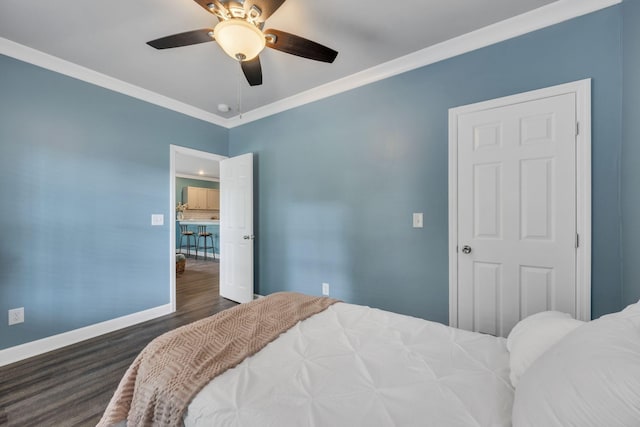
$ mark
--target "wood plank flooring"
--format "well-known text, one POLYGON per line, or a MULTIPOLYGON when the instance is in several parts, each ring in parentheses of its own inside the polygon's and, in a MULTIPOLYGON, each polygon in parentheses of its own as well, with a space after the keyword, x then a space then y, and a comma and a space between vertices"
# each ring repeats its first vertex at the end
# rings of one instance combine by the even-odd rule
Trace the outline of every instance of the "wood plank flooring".
POLYGON ((176 297, 177 309, 175 313, 10 365, 0 368, 0 426, 95 426, 99 420, 126 369, 146 344, 164 332, 211 315, 235 305, 232 301, 219 297, 219 265, 217 261, 188 259, 185 272, 179 275, 176 284, 176 297))

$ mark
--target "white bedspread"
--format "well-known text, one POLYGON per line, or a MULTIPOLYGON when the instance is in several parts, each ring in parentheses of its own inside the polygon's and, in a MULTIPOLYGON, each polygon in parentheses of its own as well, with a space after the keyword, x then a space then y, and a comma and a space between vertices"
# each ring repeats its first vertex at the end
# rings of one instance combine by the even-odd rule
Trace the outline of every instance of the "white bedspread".
POLYGON ((299 323, 255 355, 213 380, 191 401, 185 420, 185 426, 331 426, 439 426, 446 427, 469 426, 510 426, 513 394, 509 379, 509 359, 505 339, 455 329, 436 323, 357 305, 337 303, 325 311, 299 323))

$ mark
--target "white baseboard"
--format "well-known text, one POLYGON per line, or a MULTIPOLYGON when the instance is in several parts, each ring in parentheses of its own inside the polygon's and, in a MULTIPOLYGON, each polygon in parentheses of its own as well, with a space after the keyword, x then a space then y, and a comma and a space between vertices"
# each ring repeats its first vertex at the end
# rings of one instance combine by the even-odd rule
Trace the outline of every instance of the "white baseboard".
POLYGON ((0 366, 4 366, 32 357, 95 337, 172 313, 170 304, 164 305, 127 315, 77 329, 52 336, 27 343, 8 348, 0 351, 0 366))

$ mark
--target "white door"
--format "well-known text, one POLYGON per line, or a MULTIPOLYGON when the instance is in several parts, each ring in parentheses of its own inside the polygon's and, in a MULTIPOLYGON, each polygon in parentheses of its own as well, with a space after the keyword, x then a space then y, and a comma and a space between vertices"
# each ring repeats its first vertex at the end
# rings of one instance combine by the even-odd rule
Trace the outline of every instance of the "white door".
POLYGON ((458 152, 458 327, 505 337, 519 320, 539 311, 556 310, 576 315, 576 93, 559 95, 460 115, 457 122, 458 152))
POLYGON ((254 246, 253 223, 253 154, 250 153, 220 161, 220 248, 221 252, 220 271, 220 295, 225 298, 242 303, 248 302, 253 299, 254 285, 254 246))

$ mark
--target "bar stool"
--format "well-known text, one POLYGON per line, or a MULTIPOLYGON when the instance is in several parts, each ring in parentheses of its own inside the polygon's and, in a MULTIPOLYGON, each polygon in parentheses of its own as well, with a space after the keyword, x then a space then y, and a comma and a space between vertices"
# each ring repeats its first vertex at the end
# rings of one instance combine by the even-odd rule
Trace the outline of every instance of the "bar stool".
POLYGON ((194 232, 188 229, 188 225, 180 224, 180 233, 181 231, 179 253, 182 253, 182 248, 184 247, 183 242, 184 238, 187 237, 187 256, 190 256, 190 252, 192 244, 191 243, 191 238, 193 238, 193 246, 196 250, 196 260, 197 258, 197 254, 196 237, 194 232))
POLYGON ((211 238, 211 245, 213 256, 214 261, 215 259, 215 247, 213 238, 213 234, 206 230, 206 225, 198 225, 198 230, 197 235, 198 233, 196 248, 196 260, 198 256, 198 250, 201 248, 200 243, 200 239, 204 238, 204 257, 206 260, 207 250, 207 238, 211 238))

